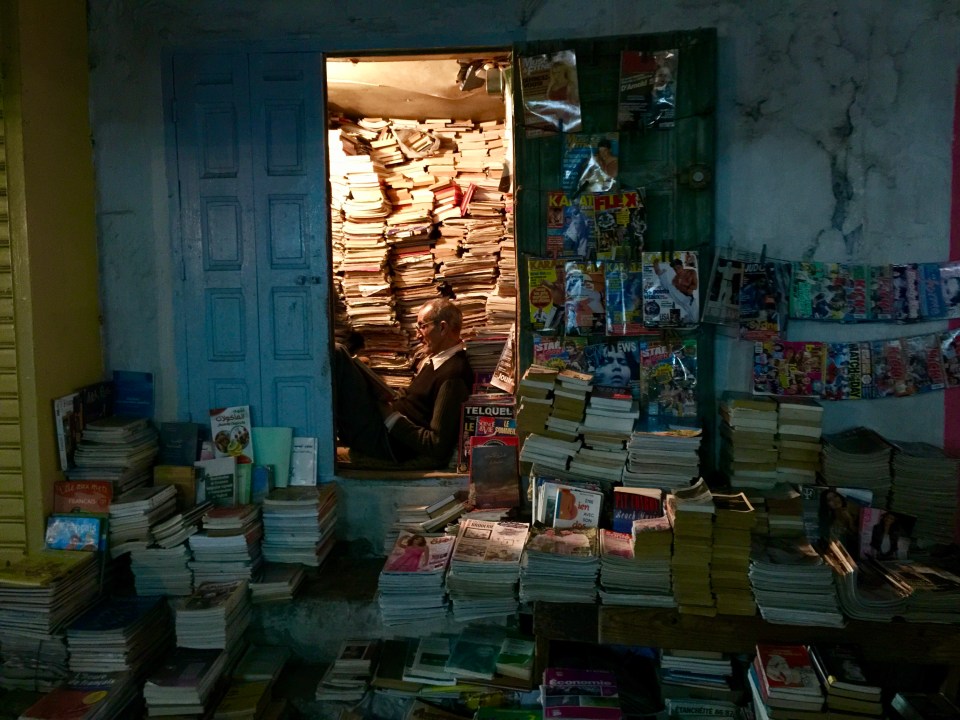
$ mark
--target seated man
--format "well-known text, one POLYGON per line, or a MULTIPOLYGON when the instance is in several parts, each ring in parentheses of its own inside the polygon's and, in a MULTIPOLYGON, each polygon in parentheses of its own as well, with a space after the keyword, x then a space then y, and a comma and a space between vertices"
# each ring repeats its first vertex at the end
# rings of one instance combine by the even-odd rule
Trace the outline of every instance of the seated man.
POLYGON ((340 443, 369 458, 420 468, 443 468, 450 462, 458 438, 460 409, 470 392, 473 376, 460 335, 463 314, 450 299, 438 298, 427 303, 418 312, 417 333, 427 355, 409 386, 392 400, 383 400, 346 348, 338 344, 334 356, 334 384, 336 423, 340 443))

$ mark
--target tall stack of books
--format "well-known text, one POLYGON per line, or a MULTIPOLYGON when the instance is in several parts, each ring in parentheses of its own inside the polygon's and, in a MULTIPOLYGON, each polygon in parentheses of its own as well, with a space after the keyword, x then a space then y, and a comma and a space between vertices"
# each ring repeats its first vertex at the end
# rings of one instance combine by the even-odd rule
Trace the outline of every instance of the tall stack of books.
POLYGON ((639 416, 639 406, 629 393, 624 394, 616 389, 596 387, 592 389, 582 422, 578 430, 584 441, 584 445, 571 462, 571 471, 587 477, 597 477, 612 482, 620 482, 626 465, 627 457, 626 443, 630 439, 634 424, 639 416))
POLYGON ((711 493, 702 478, 695 485, 672 492, 665 499, 666 514, 672 526, 674 538, 671 568, 673 593, 680 611, 685 613, 712 616, 716 614, 716 604, 711 585, 711 564, 715 507, 711 493))
POLYGON ((243 634, 250 622, 251 612, 247 582, 240 580, 226 583, 204 583, 198 586, 190 596, 180 599, 175 606, 175 625, 177 646, 183 648, 235 650, 242 640, 243 634))
POLYGON ((534 364, 525 370, 518 384, 517 390, 518 398, 516 423, 518 435, 522 436, 531 433, 544 434, 546 427, 546 422, 552 410, 553 394, 557 376, 559 371, 555 368, 534 364))
POLYGON ((521 557, 529 529, 529 523, 503 521, 495 522, 464 518, 459 524, 459 530, 446 578, 446 587, 452 604, 454 617, 458 622, 492 618, 504 618, 515 614, 518 608, 518 587, 521 557))
POLYGON ((756 607, 749 580, 749 569, 753 528, 756 522, 755 512, 744 492, 733 494, 712 494, 716 510, 710 573, 713 591, 716 598, 717 614, 752 616, 756 614, 756 607))
POLYGON ((202 516, 203 531, 189 537, 188 542, 194 558, 188 565, 193 573, 195 587, 207 582, 230 582, 236 580, 251 580, 259 575, 262 564, 261 542, 263 531, 259 505, 249 504, 229 507, 212 507, 202 516))
POLYGON ((958 508, 958 480, 960 476, 960 458, 948 457, 942 448, 920 442, 895 442, 892 463, 892 489, 890 497, 890 508, 893 512, 916 518, 911 534, 919 546, 926 547, 935 544, 948 544, 952 543, 958 508))
MULTIPOLYGON (((669 550, 667 546, 666 558, 658 561, 646 557, 639 560, 636 556, 634 538, 631 533, 621 533, 601 528, 600 535, 601 563, 599 579, 600 585, 599 596, 603 605, 659 607, 672 607, 676 604, 671 593, 669 550)), ((663 524, 667 524, 666 518, 662 518, 663 524)))
POLYGON ((791 484, 779 483, 772 488, 761 492, 762 502, 765 510, 766 534, 770 537, 804 537, 806 528, 804 514, 805 510, 803 497, 791 484))
POLYGON ((151 527, 168 518, 176 513, 177 489, 172 485, 140 487, 133 489, 111 502, 109 510, 109 541, 112 556, 117 557, 135 548, 146 548, 153 540, 151 527))
POLYGON ((224 650, 183 648, 178 647, 167 654, 161 665, 150 672, 143 688, 143 696, 146 702, 148 715, 204 716, 211 709, 216 696, 215 689, 219 686, 232 659, 224 650))
POLYGON ((319 486, 291 486, 272 490, 263 501, 262 517, 264 537, 262 545, 264 561, 282 563, 300 563, 313 567, 319 567, 329 554, 334 544, 337 516, 336 487, 333 483, 319 486))
POLYGON ((831 717, 858 720, 883 717, 882 689, 865 666, 860 648, 851 644, 827 645, 818 644, 808 648, 815 669, 822 685, 826 692, 826 707, 831 717))
POLYGON ((558 472, 567 475, 570 461, 577 453, 582 444, 579 439, 567 440, 556 438, 551 432, 550 436, 537 434, 529 434, 523 442, 519 457, 520 461, 534 464, 539 472, 551 473, 558 472))
POLYGON ((778 481, 801 485, 815 483, 820 467, 820 463, 823 407, 815 400, 808 398, 793 398, 783 397, 777 399, 777 468, 776 472, 778 481))
POLYGON ((597 595, 596 581, 599 569, 599 536, 597 528, 582 528, 558 529, 551 527, 534 527, 530 533, 521 563, 520 586, 520 599, 524 602, 542 601, 595 603, 597 595))
POLYGON ((407 531, 402 531, 379 576, 378 599, 383 624, 393 625, 418 621, 440 621, 446 616, 448 606, 444 584, 444 579, 456 538, 444 535, 424 535, 407 531))
POLYGON ((638 596, 637 605, 656 607, 676 607, 676 602, 672 590, 672 555, 673 533, 669 519, 664 515, 658 518, 640 519, 633 521, 631 533, 633 542, 634 559, 643 578, 645 592, 638 596))
POLYGON ((551 411, 546 421, 546 426, 550 433, 559 439, 572 441, 578 437, 587 404, 587 398, 592 386, 592 375, 588 373, 582 373, 569 369, 565 369, 557 374, 555 387, 553 393, 553 403, 551 411))
POLYGON ((627 444, 627 463, 622 476, 624 486, 635 487, 656 487, 667 492, 689 486, 692 481, 700 476, 699 451, 702 433, 700 429, 691 428, 662 431, 633 431, 627 444))
POLYGON ((727 391, 722 394, 719 411, 722 421, 720 428, 721 441, 720 468, 727 477, 731 486, 738 489, 752 488, 767 489, 776 482, 778 453, 776 441, 777 424, 777 404, 772 398, 727 391))
POLYGON ((116 415, 103 418, 88 423, 83 427, 82 435, 74 454, 75 467, 65 470, 66 477, 71 480, 111 480, 114 486, 114 498, 120 498, 126 491, 148 484, 152 477, 152 468, 159 449, 158 434, 148 418, 139 418, 116 415))
POLYGON ((822 461, 822 474, 826 485, 867 489, 872 492, 873 502, 877 507, 886 507, 892 483, 891 468, 892 446, 876 431, 863 427, 857 427, 823 436, 822 461))
POLYGON ((824 705, 824 696, 806 646, 794 644, 772 644, 764 643, 757 645, 753 662, 748 670, 748 681, 753 699, 754 710, 758 718, 792 718, 791 711, 799 711, 809 714, 804 716, 819 717, 824 705))
POLYGON ((129 672, 139 678, 143 669, 151 667, 173 644, 173 628, 168 607, 161 596, 107 597, 70 624, 66 631, 70 670, 75 673, 98 673, 129 672))

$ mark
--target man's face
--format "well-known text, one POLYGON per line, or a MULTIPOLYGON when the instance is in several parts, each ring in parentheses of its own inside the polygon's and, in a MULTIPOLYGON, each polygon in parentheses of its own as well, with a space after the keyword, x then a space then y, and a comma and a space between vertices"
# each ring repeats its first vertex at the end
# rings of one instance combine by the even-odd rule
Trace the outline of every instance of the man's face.
POLYGON ((595 373, 595 380, 598 385, 610 387, 628 387, 631 378, 630 367, 625 353, 620 351, 608 351, 602 356, 601 363, 595 373))
POLYGON ((445 327, 445 324, 435 319, 431 306, 426 306, 419 311, 417 318, 417 333, 420 341, 428 353, 432 355, 440 351, 440 347, 445 327))

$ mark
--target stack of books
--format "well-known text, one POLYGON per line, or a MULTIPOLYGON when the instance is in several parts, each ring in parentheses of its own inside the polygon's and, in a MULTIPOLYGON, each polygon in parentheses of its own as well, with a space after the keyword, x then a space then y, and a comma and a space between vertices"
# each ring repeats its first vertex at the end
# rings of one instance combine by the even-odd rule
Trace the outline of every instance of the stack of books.
POLYGON ((733 663, 730 657, 721 652, 664 649, 660 652, 659 665, 659 676, 661 692, 669 717, 703 716, 708 717, 738 717, 730 711, 740 704, 742 693, 734 679, 733 663))
POLYGON ((656 607, 676 607, 676 601, 672 592, 672 552, 673 534, 669 519, 665 515, 655 518, 634 520, 631 532, 633 543, 634 558, 637 565, 637 571, 642 577, 644 583, 645 591, 637 597, 637 605, 656 607))
POLYGON ((673 492, 666 497, 666 514, 673 529, 674 542, 671 566, 673 592, 680 612, 710 616, 716 615, 716 604, 711 585, 711 564, 715 507, 711 494, 702 477, 696 484, 673 492))
POLYGON ((756 614, 756 606, 750 585, 749 572, 752 532, 756 522, 755 510, 743 492, 733 494, 712 494, 716 510, 710 573, 712 586, 716 601, 718 614, 752 616, 756 614))
POLYGON ((808 398, 791 398, 783 397, 777 399, 777 464, 776 473, 778 481, 801 485, 815 483, 820 465, 823 406, 815 400, 808 398))
POLYGON ((824 704, 824 696, 807 647, 795 644, 765 644, 757 644, 756 652, 748 672, 748 681, 753 699, 754 710, 758 718, 789 718, 793 710, 808 713, 802 717, 819 717, 824 704))
POLYGON ((392 625, 416 621, 440 621, 446 616, 447 606, 444 579, 456 538, 445 535, 424 535, 402 530, 380 573, 378 587, 378 600, 383 624, 392 625))
POLYGON ((151 527, 151 533, 153 537, 152 546, 163 549, 169 549, 184 544, 192 536, 200 531, 203 516, 214 506, 211 502, 204 501, 173 515, 151 527))
POLYGON ((722 394, 719 410, 721 419, 720 467, 728 479, 731 486, 738 489, 753 488, 766 489, 776 483, 778 455, 776 436, 778 427, 776 402, 772 398, 728 391, 722 394))
POLYGON ((665 431, 633 431, 627 444, 627 463, 622 476, 623 485, 631 487, 656 487, 667 492, 687 486, 700 475, 699 451, 702 433, 701 429, 679 428, 665 431))
POLYGON ((236 580, 250 580, 258 576, 262 565, 261 540, 263 531, 259 505, 248 504, 228 507, 212 507, 202 516, 203 531, 189 537, 188 543, 194 559, 188 564, 194 575, 194 586, 207 582, 230 582, 236 580))
POLYGON ((762 617, 769 622, 779 624, 810 625, 842 627, 845 621, 839 607, 832 569, 804 537, 770 538, 764 544, 756 544, 752 550, 749 574, 754 595, 762 617))
POLYGON ((442 532, 445 527, 456 522, 466 510, 466 495, 462 493, 449 493, 429 504, 404 505, 396 507, 396 517, 391 527, 386 530, 384 541, 384 554, 388 555, 393 549, 401 531, 405 530, 425 534, 432 534, 442 532))
POLYGON ((640 415, 638 401, 633 398, 629 390, 605 387, 592 388, 582 424, 582 432, 589 430, 598 430, 622 433, 625 440, 629 438, 640 415))
POLYGON ((573 440, 577 438, 584 420, 588 395, 592 389, 592 374, 578 372, 571 369, 564 369, 557 374, 556 383, 553 393, 553 402, 551 411, 546 421, 547 428, 560 439, 573 440))
POLYGON ((125 493, 111 502, 109 510, 109 541, 112 557, 118 557, 136 548, 144 548, 152 542, 153 538, 151 527, 176 513, 177 491, 173 485, 139 487, 125 493))
POLYGON ((139 678, 142 669, 151 667, 173 644, 173 626, 168 608, 162 596, 107 597, 70 624, 66 631, 70 670, 75 673, 96 673, 129 672, 139 678))
MULTIPOLYGON (((545 472, 556 471, 562 473, 567 473, 571 459, 581 447, 581 440, 564 440, 553 437, 552 433, 549 437, 545 434, 531 434, 527 436, 522 445, 519 457, 521 461, 535 464, 540 470, 545 472)), ((547 434, 551 431, 543 431, 547 434)))
POLYGON ((167 654, 160 666, 150 672, 142 689, 148 716, 165 715, 195 715, 202 716, 212 708, 216 687, 224 677, 231 658, 224 650, 183 648, 178 647, 167 654))
POLYGON ((840 542, 832 540, 823 553, 824 560, 833 568, 837 587, 838 602, 844 614, 853 619, 877 622, 890 622, 897 617, 902 617, 906 614, 907 598, 912 592, 911 588, 890 577, 890 573, 871 561, 858 564, 840 542))
POLYGON ((620 720, 622 716, 616 677, 612 672, 605 670, 587 670, 571 668, 548 667, 544 670, 542 683, 540 689, 544 720, 555 718, 565 720, 620 720))
POLYGON ((184 648, 234 650, 241 641, 244 632, 249 624, 252 613, 247 584, 244 580, 225 583, 204 583, 198 586, 191 595, 178 601, 175 606, 175 625, 177 646, 184 648))
MULTIPOLYGON (((638 562, 635 557, 633 538, 631 534, 600 529, 600 551, 599 596, 602 604, 627 606, 648 604, 644 600, 646 595, 659 589, 662 593, 663 588, 650 587, 646 584, 649 577, 649 567, 638 562)), ((661 595, 663 606, 671 606, 675 604, 669 592, 669 564, 668 566, 666 593, 661 595)))
POLYGON ((942 448, 924 442, 894 442, 892 465, 892 489, 890 499, 890 508, 893 512, 916 518, 911 534, 919 546, 926 547, 935 544, 949 544, 953 541, 958 503, 958 486, 957 479, 960 475, 960 458, 948 457, 942 448))
POLYGON ((155 595, 188 596, 193 590, 193 576, 188 564, 192 557, 185 542, 169 548, 151 547, 131 550, 131 570, 134 576, 136 590, 138 595, 155 595))
POLYGON ((521 557, 529 529, 529 523, 503 521, 495 522, 464 518, 461 522, 446 578, 446 587, 452 604, 454 618, 458 621, 470 621, 493 618, 506 618, 516 614, 518 607, 518 587, 521 557))
POLYGON ((554 389, 558 373, 558 369, 532 363, 524 372, 517 386, 518 401, 517 406, 517 431, 520 435, 529 433, 542 434, 546 431, 546 422, 551 413, 554 389))
POLYGON ((0 687, 9 690, 24 690, 32 692, 48 692, 64 682, 69 675, 68 662, 68 653, 63 630, 52 633, 43 633, 4 626, 0 628, 0 645, 2 661, 0 668, 0 687))
POLYGON ((891 468, 892 446, 874 430, 863 427, 857 427, 823 436, 822 463, 823 482, 828 486, 861 488, 872 491, 873 503, 879 507, 886 507, 892 483, 891 468))
POLYGON ((258 578, 251 580, 249 584, 251 603, 258 604, 289 601, 293 599, 305 576, 303 567, 298 564, 282 564, 265 562, 258 578))
POLYGON ((595 603, 597 595, 596 581, 599 569, 599 534, 597 528, 581 528, 559 529, 551 527, 534 527, 530 532, 521 563, 520 586, 520 599, 524 602, 542 601, 595 603))
POLYGON ((922 560, 892 560, 884 561, 879 565, 890 581, 909 590, 903 615, 904 619, 911 622, 960 623, 960 579, 956 572, 956 562, 949 559, 929 556, 922 560))
POLYGON ((873 679, 865 666, 860 648, 851 644, 827 645, 818 644, 808 648, 815 669, 822 685, 826 692, 826 707, 831 717, 861 719, 883 717, 883 708, 880 685, 873 679))
POLYGON ((759 493, 765 510, 766 534, 770 537, 803 537, 807 529, 803 497, 791 484, 779 483, 771 488, 759 493))
POLYGON ((318 701, 334 701, 357 702, 361 700, 368 689, 373 670, 373 665, 377 652, 377 640, 351 640, 342 643, 336 658, 328 667, 317 686, 315 696, 318 701))
POLYGON ((109 480, 113 482, 115 499, 134 488, 148 484, 152 477, 152 468, 159 449, 158 436, 149 419, 116 415, 98 419, 86 424, 74 454, 75 466, 64 471, 69 480, 109 480))
POLYGON ((272 490, 264 500, 262 513, 263 531, 262 553, 265 561, 280 563, 299 563, 313 567, 319 567, 330 553, 334 543, 337 518, 336 486, 332 483, 319 486, 292 486, 272 490))
POLYGON ((82 718, 86 720, 108 720, 121 717, 133 717, 139 696, 136 679, 132 673, 76 673, 69 676, 63 684, 51 690, 19 715, 23 720, 44 720, 52 718, 82 718))

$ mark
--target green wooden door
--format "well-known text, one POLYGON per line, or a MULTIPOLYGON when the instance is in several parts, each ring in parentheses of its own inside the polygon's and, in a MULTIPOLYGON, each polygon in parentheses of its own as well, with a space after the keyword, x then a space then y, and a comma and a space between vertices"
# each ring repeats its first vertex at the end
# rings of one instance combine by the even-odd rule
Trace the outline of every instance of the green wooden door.
MULTIPOLYGON (((536 41, 515 46, 514 78, 518 78, 519 57, 575 50, 582 117, 582 133, 616 132, 621 50, 657 51, 674 49, 678 51, 675 124, 674 128, 619 132, 619 177, 621 188, 644 188, 648 223, 645 251, 698 250, 702 298, 713 259, 714 237, 714 196, 716 77, 717 39, 713 29, 597 39, 536 41)), ((519 353, 521 373, 532 361, 532 338, 525 267, 527 258, 545 256, 547 191, 560 189, 563 135, 526 139, 520 82, 515 82, 516 229, 520 299, 519 353)), ((696 332, 698 343, 698 410, 704 431, 702 459, 704 474, 709 477, 714 471, 714 420, 716 413, 714 373, 714 327, 701 325, 696 332)))

